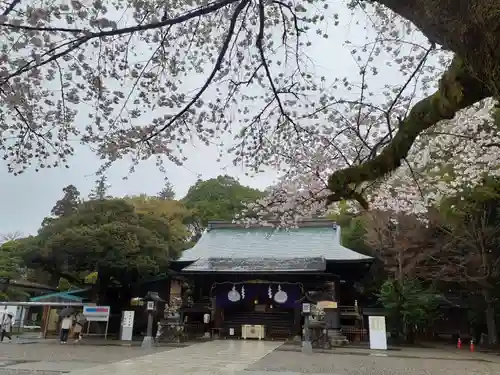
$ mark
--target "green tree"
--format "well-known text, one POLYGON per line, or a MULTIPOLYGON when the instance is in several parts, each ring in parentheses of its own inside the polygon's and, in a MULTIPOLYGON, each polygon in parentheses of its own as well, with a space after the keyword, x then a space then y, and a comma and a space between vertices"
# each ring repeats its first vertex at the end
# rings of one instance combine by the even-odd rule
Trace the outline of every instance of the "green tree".
MULTIPOLYGON (((0 247, 0 278, 7 280, 16 280, 25 279, 27 274, 25 265, 23 260, 24 252, 24 248, 20 240, 11 240, 3 243, 0 247)), ((0 300, 17 300, 25 298, 27 294, 21 291, 7 287, 0 289, 0 300)))
POLYGON ((95 182, 96 184, 94 188, 90 193, 89 195, 89 199, 94 200, 102 200, 106 199, 111 198, 107 193, 110 186, 107 182, 107 177, 103 175, 95 182))
POLYGON ((80 198, 80 193, 77 188, 73 185, 68 185, 62 189, 64 194, 62 198, 58 200, 52 209, 51 212, 52 215, 57 218, 71 215, 75 212, 77 208, 81 201, 80 198))
POLYGON ((427 288, 418 279, 406 279, 401 282, 397 280, 388 280, 384 282, 378 295, 379 301, 387 311, 389 315, 389 325, 392 332, 397 335, 402 335, 408 342, 413 342, 415 326, 424 325, 436 317, 439 300, 435 291, 431 288, 427 288))
POLYGON ((470 293, 481 296, 490 345, 498 343, 495 307, 498 301, 499 293, 497 292, 500 280, 500 182, 495 179, 486 179, 483 185, 471 189, 465 188, 461 194, 445 199, 440 206, 441 219, 443 231, 448 237, 448 245, 443 247, 439 255, 432 262, 434 278, 452 283, 463 285, 470 293))
POLYGON ((158 194, 158 198, 162 199, 163 200, 173 200, 175 197, 175 193, 173 185, 167 180, 163 188, 158 194))
MULTIPOLYGON (((172 256, 176 256, 188 246, 191 233, 188 228, 194 219, 193 212, 185 207, 183 203, 172 199, 167 200, 157 197, 152 197, 145 195, 129 197, 124 198, 135 207, 136 212, 146 218, 157 220, 154 218, 160 218, 161 220, 155 222, 159 225, 158 231, 162 231, 169 230, 165 234, 171 250, 172 256), (164 225, 164 219, 169 223, 164 225)), ((151 223, 150 229, 153 227, 153 223, 151 223)))
POLYGON ((189 190, 187 194, 182 200, 187 208, 193 210, 198 220, 196 231, 199 231, 207 225, 208 221, 213 220, 219 220, 230 221, 234 219, 235 215, 243 211, 245 202, 251 202, 263 197, 264 193, 258 190, 242 185, 233 177, 226 175, 207 180, 198 180, 189 190))
POLYGON ((104 200, 93 200, 81 203, 74 214, 60 218, 41 228, 36 238, 32 241, 31 264, 76 285, 84 283, 85 277, 94 272, 98 275, 94 287, 96 301, 105 299, 108 286, 115 283, 124 286, 134 285, 143 278, 166 271, 169 259, 178 255, 179 250, 172 246, 174 234, 169 218, 155 215, 151 212, 138 212, 134 205, 123 199, 106 199, 104 200))
POLYGON ((342 245, 348 248, 361 253, 364 254, 372 255, 370 247, 366 242, 365 238, 367 230, 366 229, 366 218, 362 215, 357 215, 350 213, 343 209, 340 213, 328 215, 328 218, 336 222, 341 228, 341 239, 342 245))

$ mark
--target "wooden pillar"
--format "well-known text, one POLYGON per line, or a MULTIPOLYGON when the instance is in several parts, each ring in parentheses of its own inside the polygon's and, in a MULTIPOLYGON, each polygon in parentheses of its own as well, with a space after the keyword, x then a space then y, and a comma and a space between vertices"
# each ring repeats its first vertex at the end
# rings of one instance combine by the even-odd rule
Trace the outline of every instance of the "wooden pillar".
POLYGON ((338 279, 328 282, 327 292, 325 297, 330 301, 333 302, 329 307, 324 309, 325 313, 325 321, 329 330, 340 330, 340 321, 339 298, 339 289, 340 283, 338 279))

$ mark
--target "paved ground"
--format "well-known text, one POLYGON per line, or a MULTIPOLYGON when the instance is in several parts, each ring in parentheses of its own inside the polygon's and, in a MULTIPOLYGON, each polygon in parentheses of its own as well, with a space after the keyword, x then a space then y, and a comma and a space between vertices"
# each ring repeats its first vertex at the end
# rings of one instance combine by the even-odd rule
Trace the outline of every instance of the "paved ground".
POLYGON ((388 354, 384 356, 380 353, 373 355, 367 350, 349 354, 347 350, 338 354, 319 354, 307 355, 296 352, 275 351, 249 367, 245 375, 275 375, 272 373, 280 371, 280 375, 319 374, 346 375, 487 375, 500 374, 500 362, 489 362, 485 356, 445 352, 434 350, 405 350, 388 354))
POLYGON ((500 375, 500 357, 476 353, 460 352, 451 350, 406 349, 384 353, 375 353, 362 349, 357 350, 348 348, 338 349, 333 353, 305 355, 299 352, 281 351, 274 350, 282 343, 275 342, 241 341, 222 340, 193 345, 182 348, 158 348, 148 351, 135 347, 67 345, 43 344, 0 344, 0 375, 61 375, 71 371, 70 375, 141 375, 145 373, 152 375, 299 375, 304 374, 327 375, 500 375))
MULTIPOLYGON (((32 374, 35 370, 38 375, 58 375, 62 373, 77 369, 82 369, 138 357, 147 354, 142 348, 130 347, 98 346, 94 347, 85 345, 60 345, 52 343, 40 343, 26 344, 4 343, 0 345, 0 375, 17 375, 32 374)), ((163 347, 151 350, 153 353, 164 352, 172 348, 163 347)))
POLYGON ((69 375, 141 375, 145 373, 152 375, 230 375, 238 373, 276 349, 281 343, 277 342, 220 340, 199 344, 195 344, 188 347, 173 349, 167 352, 161 352, 137 358, 133 360, 127 360, 108 365, 97 366, 92 368, 74 371, 69 375))

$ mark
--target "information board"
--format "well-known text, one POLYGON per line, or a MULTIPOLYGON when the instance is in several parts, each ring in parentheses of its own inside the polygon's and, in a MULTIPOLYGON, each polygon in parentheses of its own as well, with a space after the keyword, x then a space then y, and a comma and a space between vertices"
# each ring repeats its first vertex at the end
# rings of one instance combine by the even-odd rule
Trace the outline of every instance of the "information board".
POLYGON ((133 326, 134 320, 134 316, 135 312, 133 311, 124 311, 123 314, 123 321, 122 323, 123 327, 128 328, 132 328, 133 326))
POLYGON ((84 306, 83 309, 83 314, 88 321, 90 322, 94 321, 95 322, 107 322, 109 319, 110 311, 110 307, 108 306, 84 306))
POLYGON ((369 316, 369 329, 370 345, 370 349, 387 350, 387 337, 385 317, 383 316, 369 316))
POLYGON ((311 304, 309 303, 303 303, 302 306, 302 311, 304 314, 308 314, 311 313, 311 304))

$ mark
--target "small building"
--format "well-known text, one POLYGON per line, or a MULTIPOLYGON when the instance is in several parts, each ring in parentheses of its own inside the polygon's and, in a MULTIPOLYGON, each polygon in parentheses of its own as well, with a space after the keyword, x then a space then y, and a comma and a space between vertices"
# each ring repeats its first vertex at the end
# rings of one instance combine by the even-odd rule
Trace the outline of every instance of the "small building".
POLYGON ((363 320, 357 305, 354 283, 367 273, 373 259, 342 246, 340 239, 340 227, 330 220, 309 220, 300 222, 296 228, 280 229, 258 225, 248 226, 225 222, 209 222, 208 227, 194 247, 183 252, 182 256, 171 264, 172 269, 190 284, 191 303, 181 310, 185 320, 193 324, 202 323, 203 315, 208 312, 212 315, 212 327, 220 332, 222 336, 241 336, 242 325, 260 325, 265 327, 265 336, 269 338, 287 338, 302 334, 302 303, 308 300, 308 296, 330 290, 339 307, 341 324, 354 326, 363 320))
POLYGON ((89 300, 87 297, 91 288, 83 288, 60 292, 56 292, 30 298, 29 302, 36 303, 40 303, 41 305, 27 308, 27 318, 29 322, 40 324, 43 330, 44 336, 58 333, 57 332, 59 319, 58 310, 62 307, 54 307, 50 304, 61 304, 68 303, 68 305, 82 305, 89 300))

